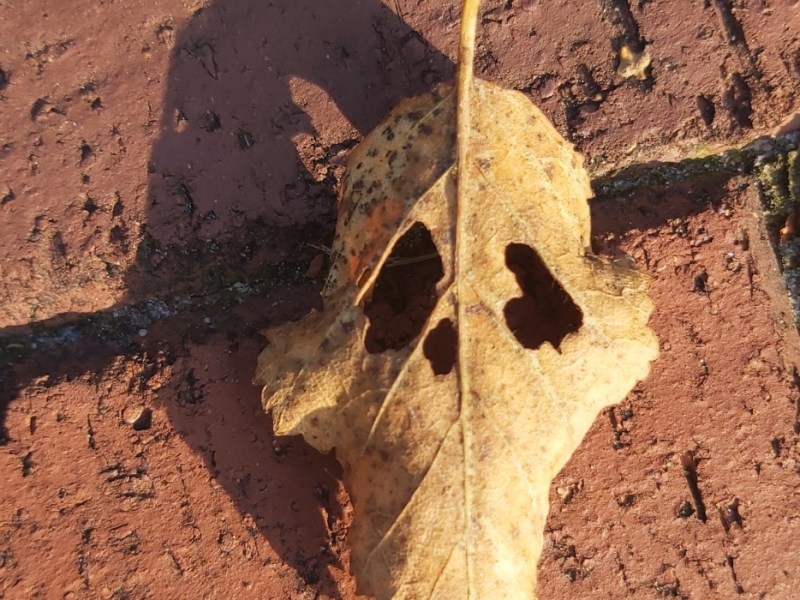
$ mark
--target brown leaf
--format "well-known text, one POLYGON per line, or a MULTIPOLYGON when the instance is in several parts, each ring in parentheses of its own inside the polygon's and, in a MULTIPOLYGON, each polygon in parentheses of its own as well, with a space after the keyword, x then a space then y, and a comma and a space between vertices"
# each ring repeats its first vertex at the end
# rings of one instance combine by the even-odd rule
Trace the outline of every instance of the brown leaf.
POLYGON ((542 548, 550 482, 576 448, 601 408, 621 400, 658 355, 656 338, 646 325, 651 309, 645 276, 614 266, 590 254, 589 181, 580 157, 523 95, 469 77, 459 93, 470 104, 456 141, 456 93, 448 87, 405 101, 353 152, 342 186, 339 217, 322 311, 269 332, 270 346, 260 355, 256 381, 264 385, 263 400, 279 435, 300 434, 322 452, 335 447, 354 506, 354 524, 350 534, 352 568, 362 590, 381 599, 535 598, 537 562, 542 548), (369 354, 364 346, 369 323, 363 309, 397 242, 416 223, 425 224, 441 256, 444 274, 436 286, 437 301, 420 334, 404 348, 369 354), (434 364, 425 349, 437 344, 454 358, 434 364))

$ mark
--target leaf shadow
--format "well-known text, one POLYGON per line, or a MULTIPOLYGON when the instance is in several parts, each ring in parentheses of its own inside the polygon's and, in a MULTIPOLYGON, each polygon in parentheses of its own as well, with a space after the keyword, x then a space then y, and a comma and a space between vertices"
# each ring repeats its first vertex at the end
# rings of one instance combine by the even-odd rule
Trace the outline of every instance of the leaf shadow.
MULTIPOLYGON (((219 0, 201 9, 175 39, 161 125, 163 133, 153 149, 149 166, 149 214, 135 268, 126 274, 127 286, 143 299, 166 288, 175 293, 200 293, 260 277, 272 266, 289 261, 307 265, 317 252, 308 245, 330 245, 335 217, 335 163, 401 99, 452 75, 453 64, 378 0, 335 0, 322 3, 311 0, 269 3, 248 0, 232 3, 219 0), (411 42, 418 50, 412 57, 403 49, 411 42)), ((230 363, 221 370, 242 371, 247 390, 239 395, 221 387, 222 395, 198 393, 178 401, 168 391, 160 397, 174 429, 202 457, 215 481, 223 487, 241 515, 253 514, 257 526, 275 552, 316 592, 336 598, 341 594, 330 566, 342 568, 334 551, 334 529, 341 526, 340 504, 331 501, 338 466, 330 457, 320 457, 300 440, 274 440, 270 421, 261 411, 258 390, 249 386, 260 342, 255 334, 268 324, 298 318, 317 301, 316 285, 303 279, 302 266, 292 289, 270 291, 265 298, 237 306, 234 319, 214 314, 214 330, 227 333, 209 337, 215 351, 226 352, 230 363)), ((173 390, 204 379, 198 364, 183 358, 173 390)), ((170 325, 179 356, 191 353, 183 337, 170 325)))

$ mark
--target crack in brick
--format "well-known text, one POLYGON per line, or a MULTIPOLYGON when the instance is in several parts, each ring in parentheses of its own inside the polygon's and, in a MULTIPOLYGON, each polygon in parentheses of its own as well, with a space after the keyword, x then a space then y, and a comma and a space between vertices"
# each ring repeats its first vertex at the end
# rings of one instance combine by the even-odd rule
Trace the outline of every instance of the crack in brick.
MULTIPOLYGON (((746 75, 757 80, 763 77, 747 41, 743 28, 739 20, 736 18, 731 0, 714 0, 714 5, 727 42, 735 52, 746 75)), ((706 6, 708 6, 710 0, 706 0, 706 6)))
POLYGON ((752 108, 753 93, 751 87, 743 76, 739 72, 734 72, 727 76, 726 87, 722 94, 722 101, 723 105, 735 122, 741 127, 749 129, 753 127, 752 122, 753 106, 752 108))
POLYGON ((638 53, 644 50, 646 43, 640 32, 639 25, 634 16, 628 0, 599 0, 603 16, 613 27, 616 34, 612 41, 612 46, 616 53, 623 45, 628 46, 631 51, 638 53))
POLYGON ((726 563, 729 568, 730 572, 733 582, 734 586, 734 590, 736 594, 743 594, 745 590, 739 582, 737 574, 734 567, 734 557, 730 555, 726 555, 726 563))
MULTIPOLYGON (((30 345, 36 344, 35 350, 43 351, 72 346, 84 339, 116 341, 134 336, 142 329, 158 321, 201 308, 214 309, 227 307, 251 297, 263 295, 281 286, 293 286, 306 281, 306 262, 299 261, 282 263, 265 270, 259 278, 240 281, 198 294, 177 295, 171 298, 152 298, 129 306, 115 307, 80 316, 65 324, 63 316, 40 322, 0 329, 0 364, 5 368, 22 361, 35 351, 30 345)), ((594 179, 592 185, 596 198, 617 196, 647 187, 667 185, 714 173, 724 176, 750 172, 756 163, 762 164, 797 147, 800 142, 800 131, 787 136, 766 140, 762 139, 742 148, 724 151, 719 154, 672 163, 634 165, 594 179)))
POLYGON ((305 281, 306 262, 279 264, 267 270, 257 279, 241 281, 203 293, 179 295, 169 298, 153 298, 126 306, 118 306, 77 316, 68 322, 61 316, 20 326, 13 326, 0 329, 0 364, 8 365, 20 362, 34 352, 44 351, 73 346, 83 340, 124 341, 136 335, 154 323, 202 308, 224 309, 255 296, 261 296, 281 286, 293 286, 305 281))
POLYGON ((694 505, 697 517, 701 522, 705 523, 707 519, 706 508, 698 485, 697 466, 696 460, 691 452, 686 452, 680 457, 684 475, 686 479, 694 505))

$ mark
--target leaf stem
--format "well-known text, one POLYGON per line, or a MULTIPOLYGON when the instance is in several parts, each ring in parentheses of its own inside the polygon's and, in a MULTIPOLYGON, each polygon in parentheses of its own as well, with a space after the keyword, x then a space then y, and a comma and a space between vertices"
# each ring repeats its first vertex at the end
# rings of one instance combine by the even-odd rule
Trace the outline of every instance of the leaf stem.
POLYGON ((464 329, 466 321, 466 296, 464 286, 465 277, 461 275, 462 260, 467 254, 467 236, 464 200, 469 172, 469 154, 471 131, 471 96, 473 89, 475 43, 478 11, 481 0, 463 0, 457 69, 456 144, 455 221, 454 225, 455 233, 453 276, 456 282, 455 307, 459 339, 457 373, 459 393, 459 406, 463 456, 464 498, 464 545, 466 564, 467 598, 474 597, 475 570, 474 563, 476 557, 472 532, 474 528, 472 481, 474 468, 473 445, 471 426, 471 385, 468 366, 462 357, 469 354, 469 334, 464 329))
POLYGON ((464 0, 462 6, 461 22, 457 69, 457 108, 456 112, 457 150, 457 167, 459 173, 463 175, 467 151, 461 151, 466 149, 469 136, 471 90, 474 73, 474 62, 477 19, 480 0, 464 0))

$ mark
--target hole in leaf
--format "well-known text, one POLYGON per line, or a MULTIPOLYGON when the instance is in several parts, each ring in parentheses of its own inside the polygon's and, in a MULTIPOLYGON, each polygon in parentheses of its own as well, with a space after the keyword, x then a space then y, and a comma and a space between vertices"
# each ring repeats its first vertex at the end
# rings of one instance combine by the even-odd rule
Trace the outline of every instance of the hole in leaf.
POLYGON ((422 223, 417 222, 398 240, 376 281, 371 298, 363 308, 369 322, 365 343, 366 350, 371 353, 378 353, 390 349, 401 349, 419 334, 434 308, 436 300, 436 284, 443 276, 442 260, 428 230, 422 223))
POLYGON ((435 375, 444 375, 450 373, 455 365, 457 353, 457 333, 450 319, 442 319, 433 330, 430 331, 426 337, 423 346, 423 351, 424 355, 430 362, 435 375))
POLYGON ((509 301, 504 308, 506 324, 517 339, 525 348, 535 349, 548 341, 555 349, 560 351, 560 344, 568 334, 578 331, 582 324, 582 314, 580 310, 560 284, 552 275, 536 251, 527 245, 519 244, 509 244, 506 248, 506 265, 515 275, 524 296, 509 301))

